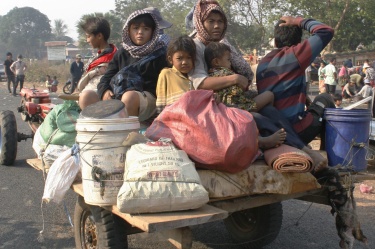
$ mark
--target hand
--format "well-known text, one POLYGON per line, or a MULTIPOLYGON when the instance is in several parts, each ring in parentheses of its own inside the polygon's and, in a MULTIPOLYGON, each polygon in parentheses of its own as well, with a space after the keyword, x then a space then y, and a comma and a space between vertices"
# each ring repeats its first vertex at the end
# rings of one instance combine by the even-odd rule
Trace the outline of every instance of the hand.
POLYGON ((242 90, 247 91, 250 84, 247 78, 241 75, 237 74, 236 75, 237 77, 236 82, 239 88, 240 87, 242 90))
POLYGON ((106 90, 104 94, 103 95, 102 100, 108 100, 112 99, 114 95, 112 91, 110 90, 106 90))
POLYGON ((299 26, 299 20, 298 22, 297 18, 290 16, 284 16, 279 19, 285 21, 285 23, 280 23, 279 25, 280 27, 285 26, 299 26))

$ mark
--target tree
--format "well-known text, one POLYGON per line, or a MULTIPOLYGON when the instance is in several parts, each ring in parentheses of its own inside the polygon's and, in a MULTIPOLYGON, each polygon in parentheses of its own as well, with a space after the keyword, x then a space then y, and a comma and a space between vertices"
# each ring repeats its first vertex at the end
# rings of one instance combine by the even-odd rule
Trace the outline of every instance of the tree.
POLYGON ((60 38, 66 36, 68 30, 68 26, 66 25, 62 19, 57 19, 55 20, 54 21, 54 27, 52 28, 52 32, 55 36, 56 38, 60 38))
POLYGON ((15 7, 2 17, 0 23, 0 40, 8 45, 8 51, 17 51, 17 53, 22 53, 24 56, 32 58, 36 57, 38 58, 42 56, 42 52, 46 50, 44 43, 51 35, 50 21, 45 14, 43 14, 34 8, 28 7, 19 8, 15 7))

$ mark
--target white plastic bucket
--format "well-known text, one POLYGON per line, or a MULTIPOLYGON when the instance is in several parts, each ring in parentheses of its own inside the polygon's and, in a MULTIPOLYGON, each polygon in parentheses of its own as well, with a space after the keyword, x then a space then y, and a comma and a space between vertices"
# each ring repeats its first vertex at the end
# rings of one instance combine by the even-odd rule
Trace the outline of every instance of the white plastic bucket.
POLYGON ((134 131, 138 132, 140 127, 138 117, 128 117, 130 118, 107 119, 77 119, 76 127, 77 133, 76 140, 80 149, 80 159, 82 167, 82 179, 84 199, 86 203, 99 206, 114 205, 117 203, 117 195, 123 183, 123 175, 125 164, 125 158, 128 147, 122 146, 122 143, 130 132, 134 131))

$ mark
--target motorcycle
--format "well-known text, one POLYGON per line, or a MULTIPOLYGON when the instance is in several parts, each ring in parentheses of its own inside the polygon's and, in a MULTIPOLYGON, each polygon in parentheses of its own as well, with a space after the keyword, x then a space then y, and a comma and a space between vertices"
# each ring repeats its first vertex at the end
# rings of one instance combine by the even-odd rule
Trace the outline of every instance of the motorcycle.
POLYGON ((68 79, 65 83, 64 87, 63 88, 63 92, 66 94, 71 94, 70 91, 71 91, 72 83, 71 79, 68 79))

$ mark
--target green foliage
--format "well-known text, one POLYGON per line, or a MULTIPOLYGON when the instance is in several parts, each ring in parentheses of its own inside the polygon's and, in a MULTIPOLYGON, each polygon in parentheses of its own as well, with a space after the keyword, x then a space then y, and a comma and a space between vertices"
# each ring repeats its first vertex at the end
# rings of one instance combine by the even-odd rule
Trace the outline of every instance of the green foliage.
POLYGON ((1 18, 0 25, 0 40, 5 43, 10 51, 17 49, 17 52, 29 57, 40 57, 41 50, 44 49, 44 43, 51 35, 51 29, 49 21, 46 15, 33 8, 29 7, 18 8, 16 7, 1 18))

